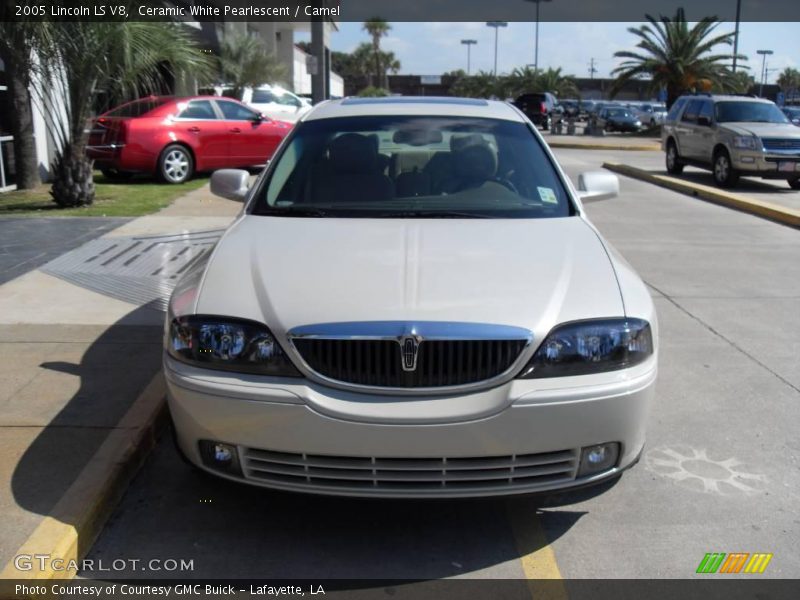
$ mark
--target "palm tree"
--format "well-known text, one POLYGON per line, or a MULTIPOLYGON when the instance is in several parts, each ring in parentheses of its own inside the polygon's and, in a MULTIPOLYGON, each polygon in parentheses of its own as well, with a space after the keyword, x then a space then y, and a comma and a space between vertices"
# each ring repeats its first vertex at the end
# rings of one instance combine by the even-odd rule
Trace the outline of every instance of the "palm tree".
MULTIPOLYGON (((714 17, 705 17, 690 28, 683 9, 678 9, 674 18, 662 17, 658 20, 646 14, 649 25, 628 28, 629 32, 638 37, 637 51, 618 51, 613 56, 627 59, 611 72, 617 76, 611 90, 612 96, 619 92, 627 81, 644 76, 650 76, 653 90, 667 88, 667 108, 671 106, 680 94, 694 88, 703 80, 705 84, 726 89, 730 72, 727 66, 733 57, 730 53, 712 54, 712 49, 721 44, 731 45, 734 32, 711 36, 720 22, 714 17)), ((746 56, 737 55, 737 59, 746 60, 746 56)))
POLYGON ((384 20, 378 18, 374 18, 363 22, 363 28, 372 38, 373 57, 375 68, 375 86, 388 88, 388 83, 386 80, 386 69, 382 68, 380 42, 381 38, 387 36, 391 26, 384 20))
POLYGON ((35 57, 34 50, 40 30, 35 23, 0 21, 0 58, 4 66, 13 109, 10 120, 16 170, 16 184, 18 189, 31 189, 40 183, 33 131, 33 115, 30 91, 35 70, 35 57))
POLYGON ((200 78, 210 73, 211 63, 198 47, 184 26, 166 22, 74 22, 52 23, 42 22, 43 30, 37 50, 48 92, 39 95, 50 114, 61 114, 62 118, 53 119, 51 130, 57 149, 53 167, 53 183, 51 193, 55 202, 61 206, 78 206, 92 204, 94 200, 93 165, 85 153, 88 138, 87 123, 92 114, 96 94, 103 92, 114 99, 137 97, 144 94, 164 91, 166 79, 186 72, 200 78), (55 105, 54 94, 63 94, 63 106, 55 105))
POLYGON ((795 91, 800 90, 800 70, 789 67, 786 67, 780 74, 777 79, 777 83, 784 93, 789 93, 795 91))
POLYGON ((745 94, 749 92, 755 84, 755 78, 750 74, 744 71, 738 71, 734 73, 731 73, 726 85, 726 89, 722 90, 738 94, 745 94))
POLYGON ((255 87, 267 83, 274 83, 286 76, 286 69, 266 47, 260 39, 249 35, 227 36, 221 47, 221 52, 218 58, 222 80, 233 87, 234 95, 240 99, 244 87, 255 87))

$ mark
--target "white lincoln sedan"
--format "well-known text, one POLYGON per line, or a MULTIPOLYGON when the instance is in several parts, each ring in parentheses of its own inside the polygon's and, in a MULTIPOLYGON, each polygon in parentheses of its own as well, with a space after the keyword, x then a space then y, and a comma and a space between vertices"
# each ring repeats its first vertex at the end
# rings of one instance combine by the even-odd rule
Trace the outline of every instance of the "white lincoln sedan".
POLYGON ((617 195, 618 178, 606 172, 583 173, 575 189, 530 121, 509 103, 469 99, 402 97, 382 99, 347 99, 319 104, 301 119, 252 187, 245 171, 225 170, 214 173, 210 186, 219 196, 244 201, 244 208, 213 250, 189 268, 171 297, 166 327, 164 367, 178 448, 193 465, 222 477, 281 490, 356 496, 413 497, 481 496, 563 490, 613 478, 638 461, 645 441, 645 425, 656 379, 658 335, 654 307, 643 281, 587 220, 582 203, 617 195))

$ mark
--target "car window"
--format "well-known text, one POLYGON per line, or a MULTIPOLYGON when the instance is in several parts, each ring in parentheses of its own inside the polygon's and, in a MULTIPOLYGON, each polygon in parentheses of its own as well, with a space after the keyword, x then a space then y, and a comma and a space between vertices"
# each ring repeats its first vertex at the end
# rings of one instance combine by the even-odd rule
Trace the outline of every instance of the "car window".
POLYGON ((676 101, 670 109, 666 119, 670 120, 676 120, 686 102, 685 98, 681 98, 676 101))
POLYGON ((713 121, 713 115, 714 111, 712 102, 708 100, 703 101, 699 112, 699 116, 707 117, 711 121, 713 121))
POLYGON ((701 100, 691 100, 688 104, 686 109, 683 114, 681 120, 684 122, 688 122, 692 123, 696 122, 700 110, 701 104, 701 100))
POLYGON ((226 120, 235 120, 239 121, 250 120, 254 120, 258 115, 258 113, 238 103, 226 101, 216 101, 221 110, 226 120))
POLYGON ((716 103, 716 117, 718 122, 754 122, 785 123, 789 122, 785 115, 779 110, 775 104, 763 102, 733 101, 727 101, 716 103))
POLYGON ((252 98, 251 103, 264 104, 277 102, 273 94, 270 90, 260 89, 253 90, 252 98))
POLYGON ((291 93, 284 92, 275 95, 275 101, 282 105, 298 107, 301 106, 301 102, 295 97, 291 93))
POLYGON ((196 100, 194 101, 190 101, 187 107, 178 113, 178 118, 185 119, 199 119, 204 120, 217 119, 217 116, 212 106, 210 101, 202 100, 196 100))
POLYGON ((418 116, 367 116, 311 120, 298 125, 284 149, 272 162, 276 165, 256 196, 252 212, 264 215, 387 218, 431 218, 453 216, 483 218, 542 218, 571 216, 574 211, 570 198, 553 164, 534 134, 522 123, 502 120, 466 117, 418 116))
POLYGON ((148 98, 128 103, 106 113, 104 116, 109 117, 140 117, 161 106, 170 100, 169 98, 148 98))

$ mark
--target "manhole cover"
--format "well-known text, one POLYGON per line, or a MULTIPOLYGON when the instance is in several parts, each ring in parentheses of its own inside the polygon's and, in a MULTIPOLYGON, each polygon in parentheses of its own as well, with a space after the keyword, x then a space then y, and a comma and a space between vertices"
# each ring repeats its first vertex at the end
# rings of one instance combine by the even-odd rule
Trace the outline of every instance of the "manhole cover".
POLYGON ((148 305, 165 311, 169 296, 183 272, 187 270, 195 260, 212 249, 225 230, 211 230, 183 234, 152 236, 101 238, 91 241, 78 248, 67 253, 43 266, 42 271, 66 281, 102 294, 137 305, 148 305))

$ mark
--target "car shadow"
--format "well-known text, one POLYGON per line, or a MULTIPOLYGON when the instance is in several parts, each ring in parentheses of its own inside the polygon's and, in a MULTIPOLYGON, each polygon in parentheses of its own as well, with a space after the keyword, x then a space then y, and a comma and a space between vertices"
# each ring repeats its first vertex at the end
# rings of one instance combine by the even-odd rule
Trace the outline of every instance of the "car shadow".
MULTIPOLYGON (((733 193, 744 194, 749 192, 760 193, 783 194, 797 194, 797 191, 792 189, 784 180, 774 180, 774 184, 765 183, 757 179, 742 176, 734 186, 730 188, 720 188, 721 190, 733 193)), ((680 175, 671 175, 665 170, 659 170, 653 174, 674 177, 692 183, 704 185, 712 187, 716 187, 712 174, 709 172, 698 170, 685 171, 680 175)))
MULTIPOLYGON (((76 481, 110 433, 114 430, 140 394, 161 369, 162 326, 158 324, 164 315, 146 305, 133 311, 97 335, 99 326, 48 326, 51 332, 38 333, 53 349, 47 353, 47 360, 40 363, 41 373, 37 376, 44 393, 43 398, 32 398, 33 406, 24 412, 35 420, 36 414, 51 414, 51 405, 62 403, 58 387, 74 387, 73 378, 79 378, 77 389, 28 444, 13 471, 10 484, 14 502, 25 511, 74 525, 74 516, 58 503, 76 481)), ((88 551, 91 540, 79 539, 79 555, 88 551)))

